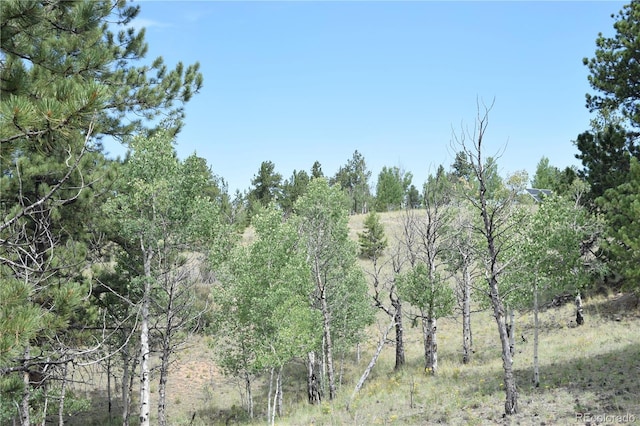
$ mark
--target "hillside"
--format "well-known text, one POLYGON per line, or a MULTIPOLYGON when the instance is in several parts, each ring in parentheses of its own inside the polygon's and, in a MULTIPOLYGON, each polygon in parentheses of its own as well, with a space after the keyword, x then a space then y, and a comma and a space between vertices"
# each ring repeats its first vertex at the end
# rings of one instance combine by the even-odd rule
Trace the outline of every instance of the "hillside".
MULTIPOLYGON (((439 373, 434 378, 424 373, 421 332, 407 321, 405 328, 407 366, 402 371, 394 372, 393 334, 389 335, 389 341, 365 385, 347 410, 346 406, 355 384, 369 361, 388 319, 381 315, 377 324, 370 328, 367 341, 361 347, 361 358, 357 361, 355 348, 350 356, 338 362, 340 385, 337 399, 314 407, 307 404, 303 364, 290 366, 285 375, 284 392, 285 417, 275 422, 282 425, 461 424, 501 424, 552 425, 623 422, 627 419, 640 423, 640 311, 637 298, 631 295, 613 294, 586 299, 585 304, 586 324, 577 328, 574 321, 575 313, 571 304, 541 312, 540 355, 541 384, 539 388, 532 387, 533 363, 533 316, 528 313, 518 313, 516 323, 517 346, 514 364, 519 392, 519 414, 503 419, 502 368, 495 321, 489 311, 477 312, 472 317, 474 352, 470 365, 461 363, 461 322, 456 316, 439 321, 439 373), (578 417, 586 412, 594 418, 578 417)), ((208 339, 198 336, 176 361, 170 376, 168 394, 170 421, 174 425, 262 424, 266 422, 267 382, 257 380, 255 400, 257 418, 250 424, 242 408, 242 382, 220 375, 213 361, 208 339)), ((106 424, 106 404, 87 414, 78 416, 69 424, 106 424)), ((380 215, 391 241, 397 231, 398 212, 380 215)), ((362 230, 363 215, 351 217, 350 224, 353 238, 362 230)), ((104 393, 104 389, 92 387, 91 391, 104 393)))

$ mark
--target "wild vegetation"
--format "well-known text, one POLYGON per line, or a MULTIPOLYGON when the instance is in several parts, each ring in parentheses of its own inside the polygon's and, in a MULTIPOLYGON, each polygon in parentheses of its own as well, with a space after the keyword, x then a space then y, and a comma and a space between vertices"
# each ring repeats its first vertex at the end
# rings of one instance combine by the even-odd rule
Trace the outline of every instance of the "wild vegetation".
POLYGON ((544 424, 630 422, 640 419, 638 292, 640 288, 640 148, 638 144, 638 67, 640 2, 633 0, 615 18, 615 38, 598 37, 594 59, 585 59, 594 93, 587 96, 587 104, 598 116, 575 142, 583 168, 557 169, 543 156, 531 181, 524 171, 502 177, 498 172, 499 155, 487 156, 491 106, 478 102, 478 116, 453 136, 454 163, 440 168, 417 190, 410 172, 384 167, 374 189, 364 156, 358 150, 333 176, 325 175, 319 162, 284 181, 271 161, 263 161, 248 191, 230 197, 223 178, 215 175, 204 159, 194 155, 179 160, 173 142, 183 123, 183 107, 204 83, 197 63, 169 70, 160 57, 146 64, 144 34, 128 26, 140 8, 118 1, 6 0, 1 6, 0 192, 0 422, 4 424, 213 424, 217 423, 344 424, 481 424, 492 422, 544 424), (102 138, 118 138, 129 150, 125 159, 108 159, 101 145, 102 138), (534 199, 525 192, 529 184, 546 191, 534 199))

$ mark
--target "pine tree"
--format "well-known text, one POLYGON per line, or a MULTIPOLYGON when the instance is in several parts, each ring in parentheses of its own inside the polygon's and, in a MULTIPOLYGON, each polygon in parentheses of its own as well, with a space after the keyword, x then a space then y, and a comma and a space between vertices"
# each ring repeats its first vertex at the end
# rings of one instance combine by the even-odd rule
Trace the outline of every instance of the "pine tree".
POLYGON ((385 237, 384 228, 379 219, 379 217, 373 209, 366 217, 364 221, 364 232, 358 234, 358 238, 361 255, 370 259, 379 258, 388 244, 387 238, 385 237))
POLYGON ((51 0, 6 0, 0 8, 0 34, 2 58, 0 85, 0 270, 3 282, 8 282, 0 303, 0 316, 18 299, 24 316, 20 324, 0 323, 0 334, 11 333, 15 340, 0 353, 0 369, 4 372, 21 373, 24 377, 20 400, 22 425, 31 423, 31 397, 28 373, 52 365, 63 365, 75 355, 70 348, 61 349, 70 324, 80 326, 92 320, 91 308, 84 301, 89 289, 81 272, 90 260, 98 197, 106 191, 110 181, 111 165, 104 160, 100 141, 103 136, 124 139, 132 133, 144 130, 146 121, 164 114, 166 126, 178 131, 184 108, 175 101, 188 101, 203 83, 197 64, 187 67, 181 64, 169 71, 160 57, 148 65, 134 65, 145 56, 144 32, 128 28, 114 33, 111 28, 124 28, 137 14, 140 8, 127 6, 125 0, 64 2, 51 0), (30 354, 40 353, 39 360, 30 354))

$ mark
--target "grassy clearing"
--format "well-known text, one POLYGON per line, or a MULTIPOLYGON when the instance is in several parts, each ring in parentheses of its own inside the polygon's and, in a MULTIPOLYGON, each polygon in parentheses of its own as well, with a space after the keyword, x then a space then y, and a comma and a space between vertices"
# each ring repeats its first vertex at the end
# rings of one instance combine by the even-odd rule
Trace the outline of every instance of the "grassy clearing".
MULTIPOLYGON (((574 316, 571 306, 543 313, 542 317, 548 322, 559 321, 556 327, 545 329, 540 338, 541 385, 538 389, 531 385, 532 371, 532 339, 518 342, 515 364, 518 381, 520 414, 503 419, 504 394, 502 388, 500 349, 495 346, 495 323, 489 313, 479 313, 473 319, 475 352, 473 361, 466 366, 460 363, 459 323, 452 320, 441 321, 440 368, 437 377, 427 376, 422 370, 421 346, 417 330, 412 330, 408 354, 409 364, 401 372, 393 372, 393 352, 390 348, 382 357, 369 381, 347 411, 345 407, 351 388, 345 385, 338 400, 320 407, 294 405, 289 417, 280 421, 282 425, 385 424, 487 424, 496 423, 519 424, 576 424, 576 413, 619 415, 633 414, 640 420, 640 386, 638 379, 640 372, 640 341, 638 316, 618 321, 591 316, 585 326, 578 328, 562 327, 574 316)), ((520 328, 525 329, 531 324, 532 318, 521 316, 520 328)))
MULTIPOLYGON (((472 318, 475 350, 473 361, 465 366, 461 362, 460 324, 454 318, 440 321, 440 366, 438 375, 432 378, 423 372, 422 346, 419 329, 407 329, 407 365, 402 371, 394 371, 393 346, 388 345, 366 384, 346 410, 354 386, 375 348, 378 332, 376 328, 372 328, 369 341, 362 346, 362 358, 357 364, 353 353, 344 361, 339 397, 333 402, 325 401, 319 406, 307 405, 303 364, 291 366, 286 377, 284 400, 286 416, 277 420, 278 425, 369 425, 404 424, 413 425, 434 424, 467 425, 504 424, 545 425, 585 424, 576 420, 577 413, 616 416, 632 415, 640 423, 640 313, 637 308, 616 319, 611 318, 609 307, 616 301, 615 297, 603 297, 587 301, 587 323, 580 327, 572 326, 574 311, 570 305, 541 313, 544 328, 540 335, 541 386, 537 389, 531 384, 533 351, 533 320, 530 314, 519 315, 516 326, 518 335, 523 335, 527 341, 518 340, 515 367, 519 391, 519 414, 507 418, 503 417, 504 398, 500 352, 496 344, 495 321, 489 312, 478 313, 472 318)), ((251 423, 240 407, 239 386, 229 379, 216 375, 208 388, 202 388, 203 397, 175 404, 178 395, 172 394, 170 408, 172 424, 212 425, 217 424, 265 424, 267 383, 258 382, 256 388, 256 419, 251 423)), ((189 378, 173 375, 173 385, 185 388, 189 378)), ((207 358, 206 351, 197 354, 207 358)))
MULTIPOLYGON (((421 331, 405 323, 405 335, 407 364, 402 371, 394 371, 394 345, 387 345, 363 388, 346 410, 354 387, 375 349, 380 333, 389 319, 381 315, 380 323, 371 327, 368 340, 361 345, 361 360, 356 362, 355 350, 342 361, 338 358, 337 373, 341 377, 337 400, 311 407, 306 401, 306 378, 302 362, 289 366, 285 373, 284 392, 285 417, 275 420, 278 425, 379 425, 393 424, 424 425, 436 424, 465 425, 506 424, 541 425, 586 424, 575 417, 579 413, 614 416, 634 415, 636 424, 640 424, 640 310, 637 297, 612 295, 585 300, 586 325, 575 327, 573 306, 567 305, 542 312, 539 350, 541 385, 533 388, 533 315, 527 312, 516 316, 517 343, 514 364, 519 393, 519 414, 505 418, 501 360, 495 321, 489 311, 472 315, 474 352, 471 364, 461 364, 461 323, 456 317, 439 320, 439 372, 435 377, 424 374, 421 331)), ((169 418, 172 425, 266 424, 268 385, 263 378, 256 381, 254 390, 256 417, 251 423, 241 407, 243 384, 238 380, 222 376, 215 367, 207 341, 201 337, 190 349, 181 354, 169 378, 168 401, 169 418)), ((79 417, 75 424, 107 424, 105 403, 98 403, 92 413, 79 417)), ((391 241, 399 226, 400 214, 392 213, 380 215, 391 241)), ((362 229, 363 216, 354 216, 351 221, 351 234, 354 240, 362 229)))

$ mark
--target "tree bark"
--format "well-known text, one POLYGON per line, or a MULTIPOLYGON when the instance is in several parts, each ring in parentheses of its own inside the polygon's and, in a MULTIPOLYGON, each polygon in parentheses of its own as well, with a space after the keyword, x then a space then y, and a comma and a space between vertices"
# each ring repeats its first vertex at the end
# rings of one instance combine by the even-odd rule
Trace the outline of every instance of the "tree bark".
POLYGON ((584 320, 583 311, 582 301, 580 293, 578 293, 576 299, 575 298, 576 310, 576 324, 579 326, 584 324, 584 320))
POLYGON ((251 377, 248 371, 245 370, 245 388, 247 395, 247 409, 250 419, 253 419, 254 415, 254 410, 253 397, 252 390, 251 377))
POLYGON ((278 417, 283 417, 283 399, 282 378, 282 374, 283 366, 280 366, 279 368, 276 385, 276 413, 278 417))
POLYGON ((330 327, 331 323, 329 310, 324 289, 323 290, 321 296, 321 307, 323 318, 323 322, 325 346, 324 353, 326 357, 327 373, 329 384, 329 399, 332 400, 336 397, 336 391, 333 361, 333 351, 330 327))
POLYGON ((463 294, 462 309, 463 319, 462 323, 463 327, 463 356, 462 361, 464 365, 471 361, 472 352, 471 329, 471 321, 470 317, 471 313, 471 299, 470 295, 471 291, 470 283, 471 279, 468 269, 465 264, 463 272, 463 294))
POLYGON ((63 367, 63 374, 60 394, 58 412, 58 420, 59 426, 64 426, 64 416, 65 396, 67 385, 68 364, 66 362, 63 367))
POLYGON ((499 256, 502 245, 500 238, 504 236, 505 227, 501 228, 504 219, 508 217, 513 200, 511 197, 497 202, 489 202, 487 183, 488 178, 482 153, 484 135, 487 129, 490 107, 485 106, 483 114, 478 106, 478 115, 476 125, 473 134, 463 133, 461 139, 455 138, 462 146, 465 153, 472 159, 470 163, 478 183, 477 197, 468 197, 469 201, 478 209, 482 220, 482 227, 481 232, 486 242, 486 276, 491 304, 498 329, 501 346, 504 377, 503 377, 506 396, 505 401, 505 415, 511 415, 517 413, 518 409, 517 402, 518 395, 513 370, 509 338, 504 318, 505 312, 499 289, 498 277, 502 271, 499 256), (465 147, 465 136, 470 136, 473 140, 473 149, 465 147))
POLYGON ((539 320, 538 313, 539 309, 538 296, 538 290, 537 285, 534 284, 534 341, 533 358, 534 370, 533 383, 535 387, 539 387, 540 382, 539 377, 539 359, 538 355, 539 333, 539 320))
POLYGON ((315 352, 309 352, 308 355, 307 365, 308 369, 307 376, 307 382, 308 400, 310 404, 315 405, 321 403, 321 395, 318 381, 317 370, 316 356, 315 352))
POLYGON ((121 386, 122 397, 122 418, 123 426, 129 426, 130 422, 132 397, 133 380, 134 376, 133 372, 136 367, 135 357, 132 357, 130 353, 130 344, 128 341, 123 348, 122 354, 123 368, 123 374, 121 386))
POLYGON ((272 405, 272 401, 273 387, 274 372, 275 368, 273 366, 270 370, 269 383, 267 398, 268 409, 267 412, 267 418, 269 425, 273 425, 275 421, 275 397, 272 405))
POLYGON ((347 406, 347 411, 349 408, 349 406, 359 391, 362 387, 368 376, 374 367, 386 341, 389 332, 394 326, 395 320, 394 322, 393 318, 386 330, 381 337, 377 346, 376 351, 373 356, 367 367, 356 385, 347 406))
POLYGON ((31 426, 30 415, 30 406, 31 388, 29 370, 28 362, 30 359, 30 347, 28 343, 24 351, 24 360, 23 383, 24 387, 22 396, 21 405, 21 422, 22 426, 31 426))
POLYGON ((149 357, 150 353, 149 336, 150 302, 151 292, 151 261, 152 253, 144 249, 144 244, 142 243, 142 250, 144 258, 144 287, 141 311, 140 353, 140 426, 150 426, 150 376, 149 357))
POLYGON ((405 355, 403 334, 402 309, 401 301, 397 299, 392 299, 392 305, 395 310, 393 317, 395 324, 395 365, 394 369, 399 370, 405 363, 405 355))
POLYGON ((509 307, 508 311, 509 315, 509 324, 508 328, 509 336, 509 344, 511 356, 514 357, 515 355, 515 313, 513 309, 509 307))
POLYGON ((514 374, 513 373, 513 360, 511 355, 509 339, 506 329, 506 325, 504 319, 504 307, 501 300, 498 295, 498 283, 493 277, 490 281, 490 291, 491 301, 497 325, 501 343, 503 367, 504 376, 503 379, 506 397, 505 402, 505 414, 509 415, 516 414, 518 410, 517 401, 517 392, 514 374))
POLYGON ((112 420, 112 398, 111 381, 112 377, 111 372, 111 357, 110 357, 106 359, 107 366, 106 364, 107 384, 107 390, 108 410, 109 422, 113 421, 112 420))
POLYGON ((425 347, 425 371, 430 374, 435 375, 438 367, 437 356, 437 318, 427 317, 425 321, 423 318, 424 349, 425 347))
POLYGON ((158 400, 158 424, 161 426, 167 426, 166 405, 166 391, 168 379, 169 361, 171 350, 165 345, 162 351, 159 375, 158 400))

